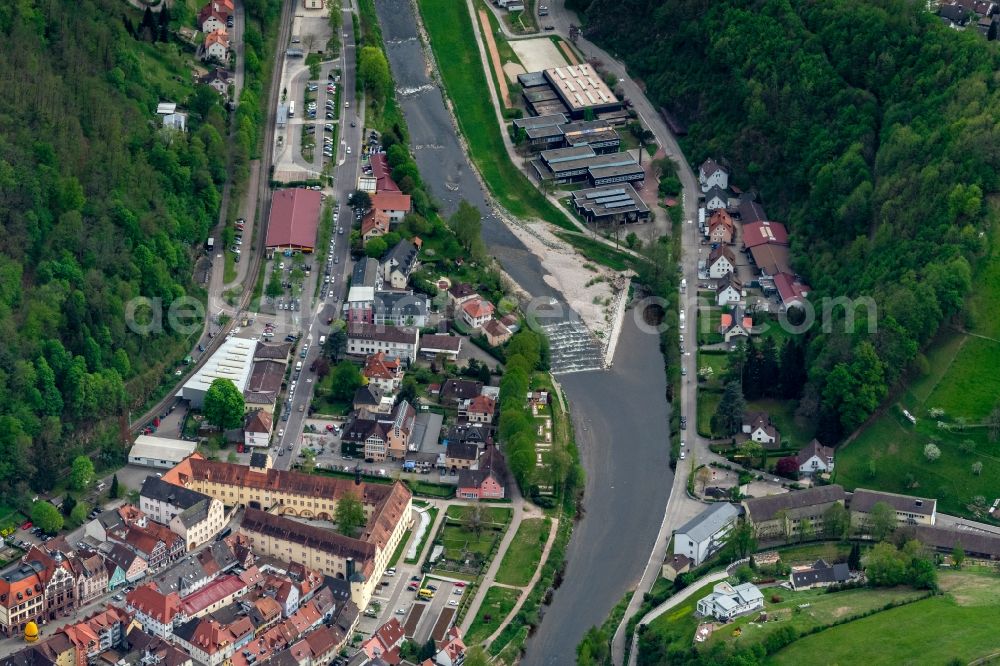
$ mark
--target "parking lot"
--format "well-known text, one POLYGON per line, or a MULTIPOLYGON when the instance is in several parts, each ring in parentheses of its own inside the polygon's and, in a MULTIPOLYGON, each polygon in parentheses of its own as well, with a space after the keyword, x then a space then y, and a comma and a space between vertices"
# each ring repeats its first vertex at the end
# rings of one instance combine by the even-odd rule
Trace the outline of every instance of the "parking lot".
POLYGON ((372 601, 382 609, 372 618, 374 608, 370 606, 362 616, 358 630, 365 635, 371 633, 394 616, 403 626, 406 637, 421 644, 425 643, 437 626, 439 633, 450 625, 467 588, 464 582, 439 579, 431 576, 421 576, 416 573, 416 566, 406 568, 414 573, 406 577, 407 570, 398 569, 396 575, 385 575, 372 601), (417 599, 418 589, 431 589, 434 597, 429 601, 417 599))

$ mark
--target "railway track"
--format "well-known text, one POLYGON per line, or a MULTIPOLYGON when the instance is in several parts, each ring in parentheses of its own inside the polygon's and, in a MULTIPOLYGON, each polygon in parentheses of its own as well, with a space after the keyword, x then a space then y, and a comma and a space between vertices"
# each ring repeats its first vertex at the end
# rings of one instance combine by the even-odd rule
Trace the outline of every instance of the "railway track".
MULTIPOLYGON (((263 152, 258 170, 256 207, 257 219, 253 257, 244 279, 243 289, 236 312, 228 323, 212 338, 199 358, 178 381, 170 392, 144 413, 132 422, 129 428, 130 434, 137 434, 153 419, 166 413, 174 401, 177 390, 188 378, 201 369, 245 314, 252 300, 254 288, 264 255, 268 218, 271 200, 270 178, 278 99, 281 79, 281 67, 284 56, 284 45, 289 43, 295 4, 295 0, 284 0, 275 49, 262 147, 263 152)), ((210 322, 206 316, 205 332, 210 322)))

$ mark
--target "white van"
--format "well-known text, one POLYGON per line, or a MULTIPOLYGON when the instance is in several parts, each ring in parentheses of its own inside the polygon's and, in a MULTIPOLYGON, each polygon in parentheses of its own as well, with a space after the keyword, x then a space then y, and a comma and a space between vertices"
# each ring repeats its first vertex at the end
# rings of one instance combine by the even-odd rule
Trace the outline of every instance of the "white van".
POLYGON ((322 345, 325 343, 326 336, 324 335, 319 337, 319 344, 322 345))
POLYGON ((302 367, 302 361, 298 361, 296 364, 296 371, 300 371, 302 367))

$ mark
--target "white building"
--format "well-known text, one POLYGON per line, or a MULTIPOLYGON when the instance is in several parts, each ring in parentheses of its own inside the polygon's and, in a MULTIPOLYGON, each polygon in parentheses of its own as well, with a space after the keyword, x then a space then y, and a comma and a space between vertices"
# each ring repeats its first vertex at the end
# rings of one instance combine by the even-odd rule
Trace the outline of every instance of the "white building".
POLYGON ((253 362, 257 341, 230 336, 202 367, 199 371, 184 384, 181 390, 181 397, 189 401, 192 407, 200 409, 203 405, 205 395, 214 380, 220 378, 232 380, 241 394, 246 390, 253 362))
POLYGON ((727 503, 719 503, 711 506, 675 531, 673 551, 675 555, 683 555, 691 559, 695 567, 699 566, 714 554, 723 546, 725 537, 735 524, 740 512, 734 505, 727 503))
POLYGON ((733 586, 725 581, 714 586, 712 593, 697 602, 697 610, 700 615, 707 617, 714 617, 720 620, 726 621, 761 608, 765 605, 763 596, 757 587, 750 583, 733 586))
POLYGON ((366 356, 380 352, 413 362, 416 357, 419 340, 419 329, 360 323, 353 323, 348 325, 347 353, 351 355, 366 356))
POLYGON ((699 173, 699 182, 703 193, 715 187, 723 189, 728 189, 728 171, 713 159, 709 158, 700 166, 699 173))
POLYGON ((823 446, 814 438, 810 443, 799 452, 797 456, 797 460, 799 465, 799 473, 803 475, 809 475, 817 473, 828 473, 833 472, 834 466, 834 450, 830 447, 823 446))
POLYGON ((197 442, 144 435, 139 435, 132 447, 129 454, 129 464, 167 469, 171 468, 193 453, 197 447, 197 442))
POLYGON ((249 415, 244 430, 244 444, 248 447, 268 447, 270 443, 270 439, 273 423, 271 415, 262 409, 258 409, 249 415))

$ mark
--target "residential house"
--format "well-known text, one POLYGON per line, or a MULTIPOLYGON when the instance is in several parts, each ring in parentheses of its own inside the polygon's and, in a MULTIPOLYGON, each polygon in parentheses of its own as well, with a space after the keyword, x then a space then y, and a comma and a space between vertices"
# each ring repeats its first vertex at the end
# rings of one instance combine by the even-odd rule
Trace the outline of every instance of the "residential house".
POLYGON ((208 60, 214 60, 225 63, 228 58, 229 48, 230 44, 228 34, 225 28, 221 28, 213 31, 207 34, 204 41, 202 58, 208 60))
POLYGON ((353 417, 345 426, 341 436, 342 455, 361 457, 379 462, 387 459, 400 460, 406 455, 413 432, 416 415, 416 410, 404 399, 389 414, 379 414, 363 411, 353 417))
POLYGON ((665 561, 661 568, 661 576, 669 581, 674 581, 680 575, 691 570, 692 560, 684 555, 675 554, 665 561))
POLYGON ((461 424, 453 426, 448 430, 445 436, 444 441, 446 445, 452 442, 463 442, 472 443, 476 445, 480 451, 484 450, 486 446, 492 443, 491 429, 481 424, 475 423, 470 424, 461 424))
POLYGON ((470 399, 465 400, 459 405, 458 412, 459 419, 464 418, 471 423, 492 424, 496 410, 496 401, 489 397, 481 394, 470 399))
POLYGON ((736 277, 735 273, 730 272, 721 278, 717 284, 716 288, 717 300, 717 305, 724 306, 737 303, 742 302, 743 298, 743 283, 736 277))
POLYGON ((818 473, 831 473, 834 469, 834 450, 830 447, 824 446, 814 439, 797 454, 800 475, 810 475, 818 473))
POLYGON ((106 556, 103 560, 106 570, 108 583, 107 587, 107 591, 113 591, 127 584, 126 573, 120 566, 106 556))
POLYGON ((697 602, 697 613, 704 617, 713 617, 722 621, 728 621, 734 618, 764 607, 764 597, 758 588, 749 582, 734 586, 725 581, 714 585, 712 593, 697 602))
POLYGON ((717 186, 711 186, 705 193, 705 208, 709 211, 713 211, 721 209, 726 209, 728 205, 728 196, 725 190, 717 186))
POLYGON ((695 567, 699 566, 722 548, 726 536, 735 524, 740 514, 738 507, 728 503, 718 503, 712 505, 680 527, 674 533, 673 553, 689 557, 695 567))
POLYGON ((215 536, 225 528, 227 517, 222 502, 217 499, 206 497, 205 499, 186 509, 172 519, 169 525, 170 529, 183 540, 185 551, 191 551, 215 536))
POLYGON ((104 558, 97 553, 88 551, 78 551, 77 555, 69 559, 77 584, 76 598, 78 606, 83 606, 107 592, 109 583, 108 573, 104 558))
POLYGON ((402 379, 404 375, 402 364, 396 357, 386 355, 383 351, 367 357, 362 374, 368 381, 368 386, 374 386, 379 389, 385 394, 392 395, 400 388, 402 379))
POLYGON ((13 569, 5 572, 0 577, 0 632, 6 637, 23 636, 25 625, 29 622, 42 623, 45 614, 44 585, 38 571, 33 566, 23 563, 13 569))
POLYGON ((418 249, 414 243, 408 240, 401 240, 392 248, 388 252, 382 260, 383 283, 394 289, 405 289, 410 276, 417 264, 418 249))
POLYGON ((140 493, 140 509, 146 516, 159 523, 168 524, 177 515, 201 502, 210 498, 205 494, 164 481, 160 476, 148 475, 144 481, 140 493))
POLYGON ((415 360, 420 337, 419 329, 361 323, 348 323, 347 332, 348 336, 347 349, 348 354, 358 356, 367 356, 380 352, 411 362, 415 360))
MULTIPOLYGON (((371 412, 381 412, 383 404, 383 392, 381 388, 372 384, 368 384, 357 389, 352 402, 352 407, 354 411, 367 410, 371 412)), ((391 401, 389 404, 391 409, 391 401)))
POLYGON ((483 383, 476 381, 460 379, 447 379, 442 386, 440 394, 440 402, 447 406, 458 407, 461 402, 466 400, 470 400, 481 394, 483 387, 483 383))
MULTIPOLYGON (((147 561, 134 551, 122 543, 115 543, 106 555, 107 559, 112 562, 121 569, 125 577, 125 581, 129 583, 134 582, 147 574, 149 567, 147 561)), ((113 585, 113 580, 109 576, 109 586, 113 585)))
POLYGON ((871 512, 874 506, 879 503, 886 503, 893 509, 898 523, 902 525, 936 525, 936 499, 921 498, 912 496, 858 488, 852 494, 848 504, 851 515, 851 522, 854 527, 864 528, 868 525, 871 512))
POLYGON ((464 469, 459 471, 456 496, 465 499, 502 499, 506 497, 506 490, 508 479, 508 473, 503 455, 496 446, 488 445, 480 456, 475 469, 464 469))
POLYGON ((717 209, 712 214, 708 223, 707 233, 709 242, 715 244, 727 244, 733 241, 735 230, 734 223, 728 212, 724 209, 717 209))
POLYGON ((205 5, 199 13, 198 18, 198 22, 201 32, 206 33, 211 33, 217 30, 225 30, 227 27, 227 21, 232 12, 226 10, 222 3, 213 1, 205 5))
POLYGON ((846 563, 829 564, 822 559, 818 559, 811 567, 794 569, 790 573, 790 583, 795 591, 810 589, 816 587, 824 587, 834 584, 841 584, 850 580, 850 571, 846 563))
POLYGON ((723 336, 725 342, 729 343, 734 339, 738 337, 748 338, 752 334, 753 322, 752 317, 745 315, 741 307, 737 307, 732 313, 721 313, 719 331, 723 336))
POLYGON ((191 656, 161 638, 145 632, 142 627, 134 623, 128 629, 126 640, 130 650, 123 661, 129 664, 135 664, 163 666, 192 666, 196 665, 191 656))
POLYGON ((211 86, 214 89, 221 95, 227 95, 232 79, 230 72, 222 67, 214 67, 209 73, 199 78, 198 83, 211 86))
POLYGON ((762 444, 767 449, 775 449, 780 448, 780 434, 772 423, 768 412, 748 412, 743 415, 742 430, 743 434, 749 435, 749 439, 755 442, 762 444))
POLYGON ((506 343, 512 336, 512 332, 500 321, 496 319, 491 319, 482 326, 482 331, 490 345, 494 347, 498 347, 506 343))
POLYGON ((477 465, 479 459, 480 449, 476 444, 471 442, 449 441, 446 446, 445 461, 446 468, 453 472, 471 469, 477 465))
POLYGON ((376 630, 370 639, 363 643, 360 650, 367 655, 369 659, 382 659, 391 654, 395 653, 395 658, 386 663, 398 663, 399 658, 398 650, 405 637, 405 633, 397 618, 392 618, 376 630))
POLYGON ((449 306, 453 309, 457 309, 466 302, 479 297, 475 289, 470 285, 466 283, 454 283, 448 290, 449 306))
POLYGON ((64 616, 77 608, 77 585, 76 576, 68 558, 59 550, 50 550, 42 546, 32 546, 21 560, 22 564, 33 568, 38 573, 45 602, 45 613, 47 618, 51 620, 64 616))
POLYGON ((735 271, 736 263, 735 255, 727 246, 721 245, 710 252, 707 265, 710 278, 722 278, 727 274, 735 271))
POLYGON ((372 239, 378 237, 383 236, 389 232, 390 226, 390 220, 388 215, 383 211, 372 209, 362 218, 361 227, 361 235, 362 241, 366 244, 372 239))
POLYGON ((944 23, 950 27, 956 29, 963 29, 968 22, 970 14, 965 8, 957 4, 941 4, 938 8, 938 14, 944 23))
POLYGON ((256 409, 248 413, 244 430, 244 444, 248 447, 270 447, 270 439, 273 423, 271 414, 262 409, 256 409))
POLYGON ((394 225, 400 223, 403 219, 412 209, 411 196, 398 191, 377 191, 371 198, 371 203, 372 209, 382 214, 394 225))
MULTIPOLYGON (((303 0, 305 9, 309 9, 322 10, 324 7, 324 0, 303 0)), ((318 660, 314 659, 314 663, 321 663, 327 660, 318 660)))
POLYGON ((422 294, 415 294, 410 291, 377 291, 374 296, 373 307, 373 322, 377 325, 390 325, 422 328, 427 325, 427 320, 430 304, 428 298, 422 294))
POLYGON ((249 617, 241 615, 225 625, 212 616, 189 619, 174 629, 173 640, 193 656, 198 663, 210 666, 218 666, 233 655, 238 650, 244 647, 254 638, 255 628, 249 617))
POLYGON ((460 308, 463 322, 473 329, 479 329, 487 322, 492 319, 495 309, 492 303, 482 298, 476 298, 463 303, 460 308))
POLYGON ((420 352, 422 356, 433 359, 440 355, 448 360, 455 361, 460 353, 463 339, 461 336, 457 336, 442 334, 431 334, 422 336, 420 343, 420 352))
POLYGON ((178 111, 176 103, 168 102, 160 102, 157 107, 157 113, 161 118, 163 127, 180 131, 186 131, 187 113, 182 111, 178 111))
POLYGON ((146 631, 163 639, 169 639, 173 633, 175 619, 182 614, 182 602, 180 596, 176 591, 164 595, 151 583, 136 588, 127 594, 125 600, 126 609, 140 622, 146 631))
POLYGON ((782 494, 742 500, 744 515, 754 528, 760 540, 790 539, 798 534, 804 520, 815 534, 822 532, 825 512, 834 504, 845 504, 847 496, 842 487, 838 485, 825 485, 782 494))
POLYGON ((699 183, 703 192, 707 192, 714 187, 723 189, 724 190, 728 189, 728 181, 729 173, 727 169, 722 166, 713 159, 709 158, 699 167, 699 183))
POLYGON ((445 634, 443 639, 436 641, 436 646, 437 652, 434 657, 434 663, 438 666, 460 666, 464 663, 466 647, 464 643, 460 627, 456 625, 452 625, 445 634))

